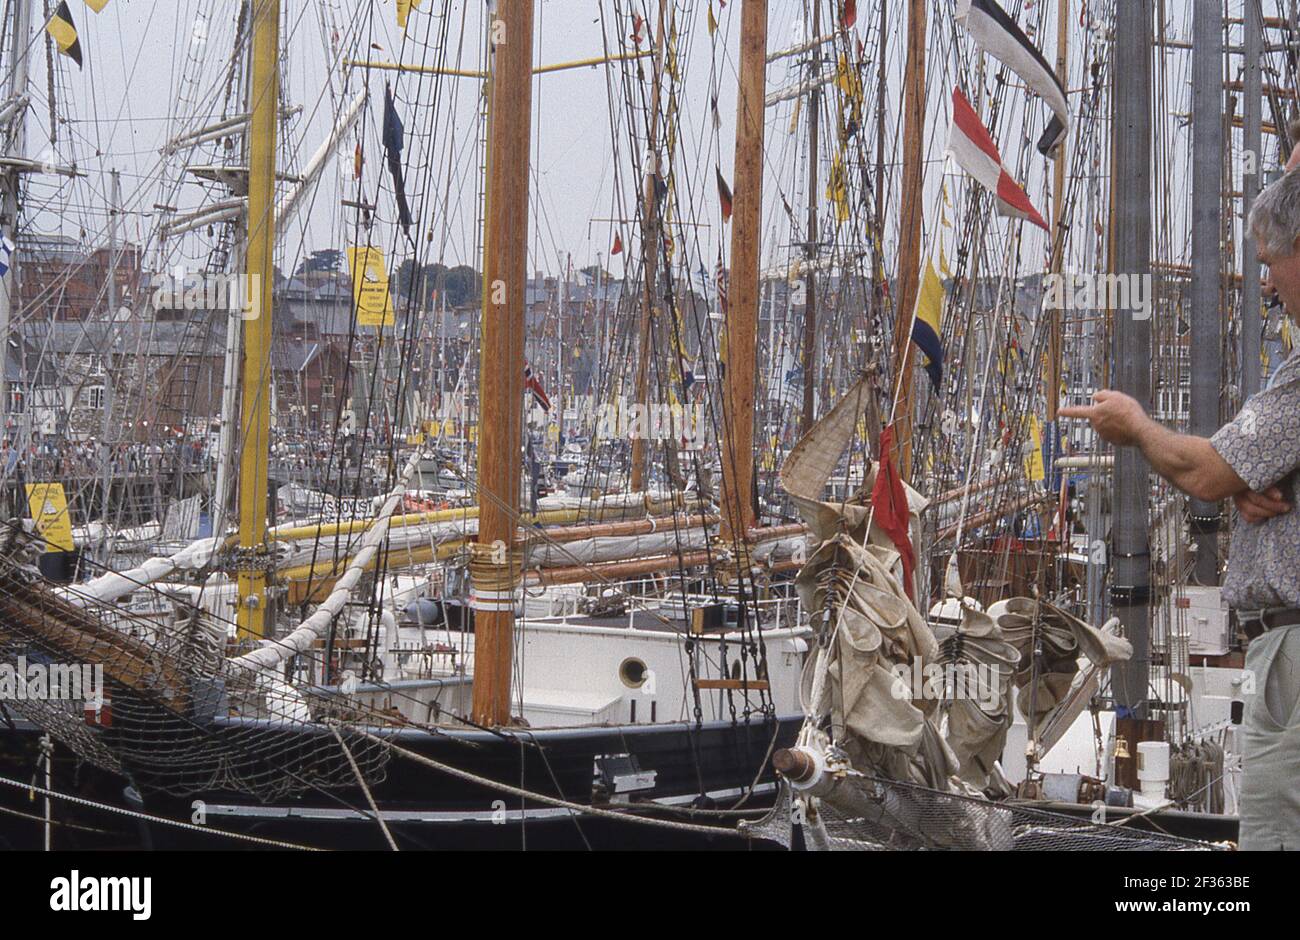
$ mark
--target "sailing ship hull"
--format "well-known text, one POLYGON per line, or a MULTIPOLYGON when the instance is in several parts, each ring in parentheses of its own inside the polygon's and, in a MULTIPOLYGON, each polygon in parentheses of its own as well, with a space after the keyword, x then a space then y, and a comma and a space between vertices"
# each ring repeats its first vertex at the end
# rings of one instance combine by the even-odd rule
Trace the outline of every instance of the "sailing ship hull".
MULTIPOLYGON (((426 766, 395 753, 370 792, 399 848, 413 850, 747 848, 750 843, 723 830, 735 827, 735 814, 691 816, 674 809, 763 809, 773 799, 771 753, 794 743, 802 715, 767 720, 669 723, 551 729, 512 729, 508 734, 454 729, 438 735, 412 729, 385 733, 395 745, 478 778, 565 800, 617 812, 634 803, 658 802, 663 809, 648 814, 660 820, 719 826, 719 835, 574 814, 570 809, 542 804, 426 766), (602 761, 617 761, 626 754, 636 759, 635 793, 596 796, 594 784, 602 761)), ((120 807, 187 823, 203 819, 201 827, 138 822, 135 842, 140 848, 224 850, 256 848, 258 844, 216 833, 239 833, 296 845, 336 849, 387 849, 389 844, 369 808, 367 794, 357 787, 331 792, 313 791, 294 799, 261 803, 245 795, 214 790, 176 796, 138 795, 118 777, 101 781, 100 797, 120 807)), ((16 833, 8 841, 16 846, 39 839, 39 823, 11 818, 0 821, 16 833)), ((226 718, 215 731, 245 734, 258 722, 226 718)))

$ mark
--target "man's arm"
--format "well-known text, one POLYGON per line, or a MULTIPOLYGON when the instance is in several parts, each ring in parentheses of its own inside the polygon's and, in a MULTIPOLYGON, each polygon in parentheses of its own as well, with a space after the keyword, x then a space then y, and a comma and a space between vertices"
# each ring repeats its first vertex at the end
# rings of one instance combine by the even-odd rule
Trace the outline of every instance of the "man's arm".
POLYGON ((1099 436, 1116 445, 1138 447, 1156 472, 1182 491, 1195 498, 1211 502, 1233 497, 1251 488, 1214 448, 1208 439, 1173 432, 1151 419, 1136 400, 1119 392, 1104 390, 1096 393, 1093 405, 1061 408, 1060 417, 1088 419, 1099 436))

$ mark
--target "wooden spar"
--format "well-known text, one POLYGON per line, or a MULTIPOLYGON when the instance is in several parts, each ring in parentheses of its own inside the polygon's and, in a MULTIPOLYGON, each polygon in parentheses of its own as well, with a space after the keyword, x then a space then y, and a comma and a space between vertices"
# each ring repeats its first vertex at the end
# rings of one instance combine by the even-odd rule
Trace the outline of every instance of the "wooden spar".
POLYGON ((472 717, 480 725, 493 727, 510 723, 512 645, 514 641, 513 593, 517 580, 514 554, 510 549, 517 524, 523 408, 523 348, 528 226, 534 0, 516 0, 498 5, 495 21, 488 26, 492 37, 487 202, 485 236, 480 384, 480 425, 478 461, 479 531, 471 568, 474 584, 475 648, 472 717))
POLYGON ((726 321, 727 356, 724 395, 724 446, 722 470, 723 539, 739 544, 756 521, 753 507, 754 439, 754 389, 759 291, 766 63, 767 0, 743 0, 735 151, 730 293, 726 321))
MULTIPOLYGON (((394 71, 443 77, 485 79, 490 77, 489 72, 432 66, 348 58, 342 61, 345 66, 367 69, 394 71)), ((532 69, 533 76, 583 68, 589 68, 604 64, 651 57, 652 51, 632 51, 538 66, 532 69)))
MULTIPOLYGON (((673 574, 685 569, 713 564, 717 562, 717 555, 707 550, 659 556, 631 561, 608 562, 557 568, 540 569, 528 572, 524 582, 527 586, 568 584, 595 581, 610 582, 649 574, 673 574)), ((770 570, 777 572, 795 570, 803 566, 789 558, 771 563, 770 570)))
MULTIPOLYGON (((660 166, 658 146, 659 109, 664 62, 665 6, 664 0, 659 4, 647 143, 647 160, 644 185, 642 248, 644 275, 644 287, 641 313, 635 402, 645 407, 649 407, 649 364, 653 351, 651 345, 652 324, 658 303, 657 278, 658 258, 663 245, 660 231, 659 204, 656 189, 660 166)), ((637 435, 632 442, 630 484, 632 492, 644 492, 646 485, 646 435, 637 435)))
POLYGON ((920 271, 923 182, 923 131, 927 121, 925 110, 926 87, 925 64, 927 26, 925 0, 909 0, 907 51, 903 80, 904 92, 904 142, 902 160, 902 189, 898 273, 896 284, 895 323, 895 362, 898 368, 894 413, 895 443, 900 475, 905 481, 911 478, 912 450, 912 347, 910 327, 918 290, 920 271))
MULTIPOLYGON (((821 96, 820 86, 816 81, 821 75, 821 51, 818 45, 813 52, 814 71, 812 88, 809 94, 809 139, 808 226, 805 256, 808 261, 804 282, 805 304, 803 331, 803 385, 800 436, 807 436, 815 422, 815 393, 818 375, 816 266, 818 251, 818 173, 821 96)), ((820 35, 821 2, 814 0, 812 36, 820 35)), ((769 350, 769 356, 775 356, 774 350, 769 350)))
POLYGON ((279 101, 278 64, 280 16, 280 0, 254 0, 252 24, 252 74, 250 86, 248 230, 247 255, 250 307, 245 313, 240 435, 243 445, 240 470, 239 503, 238 633, 242 640, 268 637, 266 551, 270 426, 270 397, 276 148, 279 101))

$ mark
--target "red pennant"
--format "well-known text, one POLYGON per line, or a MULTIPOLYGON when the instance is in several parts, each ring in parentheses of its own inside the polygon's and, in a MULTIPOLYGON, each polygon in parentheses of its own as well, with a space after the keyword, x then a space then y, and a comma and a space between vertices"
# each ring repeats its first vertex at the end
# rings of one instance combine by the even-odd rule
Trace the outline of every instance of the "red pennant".
POLYGON ((841 29, 846 30, 850 29, 856 24, 856 0, 845 0, 841 21, 841 29))
POLYGON ((621 238, 621 233, 616 233, 611 253, 613 255, 617 255, 623 253, 623 244, 621 238))
POLYGON ((361 179, 363 170, 364 160, 362 147, 360 141, 356 145, 354 157, 354 179, 361 179))
POLYGON ((891 539, 900 555, 904 572, 903 585, 909 599, 915 602, 913 583, 913 573, 915 566, 915 556, 909 533, 909 523, 910 513, 904 485, 895 467, 892 453, 894 440, 894 428, 892 424, 883 430, 880 439, 880 451, 881 457, 871 497, 875 521, 891 539))
POLYGON ((732 193, 721 173, 719 168, 715 168, 718 191, 721 205, 723 222, 727 222, 732 218, 733 202, 732 193))

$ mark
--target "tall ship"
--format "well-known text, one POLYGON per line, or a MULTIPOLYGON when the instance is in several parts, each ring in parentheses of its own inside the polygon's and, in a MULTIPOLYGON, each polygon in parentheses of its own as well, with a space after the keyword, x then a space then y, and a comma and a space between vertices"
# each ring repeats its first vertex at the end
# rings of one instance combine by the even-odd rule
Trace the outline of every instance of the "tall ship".
POLYGON ((0 102, 0 335, 6 337, 0 550, 0 846, 19 848, 308 848, 1222 849, 1236 842, 1245 674, 1242 639, 1219 594, 1230 546, 1226 508, 1190 499, 1059 411, 1106 386, 1134 394, 1161 422, 1207 435, 1233 415, 1291 352, 1291 324, 1266 301, 1244 214, 1293 148, 1299 15, 1293 1, 995 0, 594 0, 582 11, 525 0, 433 4, 287 0, 6 3, 0 46, 7 84, 0 102), (157 52, 160 26, 173 31, 163 110, 130 64, 157 52), (102 92, 120 77, 126 89, 111 116, 102 92))

